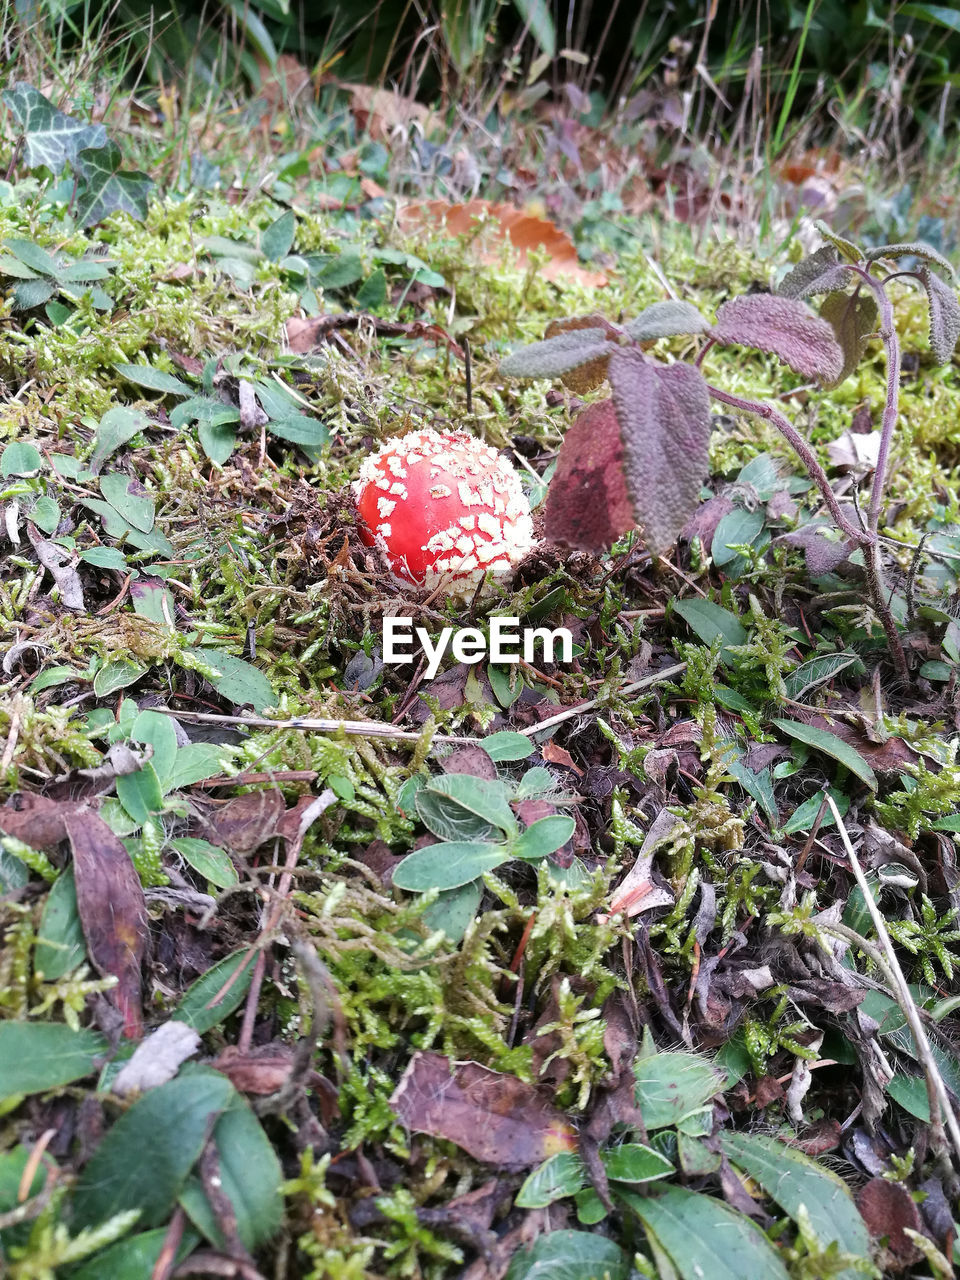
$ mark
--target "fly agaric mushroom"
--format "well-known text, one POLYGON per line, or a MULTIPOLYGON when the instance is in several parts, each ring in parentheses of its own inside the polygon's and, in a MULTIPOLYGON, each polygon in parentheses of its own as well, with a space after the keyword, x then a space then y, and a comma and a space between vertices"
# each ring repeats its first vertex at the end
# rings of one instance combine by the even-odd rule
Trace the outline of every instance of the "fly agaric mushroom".
POLYGON ((395 576, 432 590, 443 582, 453 595, 469 599, 488 572, 504 573, 516 566, 535 544, 528 501, 515 471, 495 450, 465 432, 422 429, 383 444, 378 452, 365 460, 353 487, 362 541, 379 548, 395 576))

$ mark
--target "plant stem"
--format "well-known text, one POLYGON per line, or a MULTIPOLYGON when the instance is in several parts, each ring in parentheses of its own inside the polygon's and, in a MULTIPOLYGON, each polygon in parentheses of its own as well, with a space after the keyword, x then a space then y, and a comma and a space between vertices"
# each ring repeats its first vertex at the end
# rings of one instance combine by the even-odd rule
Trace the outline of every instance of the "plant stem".
POLYGON ((822 467, 813 450, 799 432, 780 411, 772 405, 763 402, 748 400, 721 390, 708 383, 707 388, 711 397, 730 406, 759 417, 771 423, 788 442, 803 462, 808 474, 820 491, 826 505, 838 528, 859 546, 867 547, 872 540, 868 532, 852 524, 844 514, 822 467))
MULTIPOLYGON (((820 491, 826 505, 838 528, 863 550, 867 581, 873 609, 885 632, 891 657, 898 676, 905 683, 909 682, 908 665, 897 625, 889 606, 883 580, 879 542, 872 499, 867 529, 855 526, 845 517, 826 475, 812 448, 799 432, 779 410, 770 404, 745 399, 720 390, 707 383, 708 392, 716 400, 747 413, 753 414, 771 423, 794 449, 820 491)), ((889 430, 891 434, 896 418, 896 400, 895 398, 889 430)), ((894 337, 897 377, 899 377, 899 350, 894 337)), ((877 495, 876 480, 872 494, 877 495)))
POLYGON ((891 445, 898 415, 900 379, 900 347, 896 332, 892 304, 883 283, 874 278, 866 268, 851 265, 850 269, 860 276, 873 292, 881 313, 880 335, 884 344, 887 370, 887 393, 881 428, 881 438, 875 470, 868 513, 868 527, 875 537, 878 532, 882 503, 886 482, 891 445))

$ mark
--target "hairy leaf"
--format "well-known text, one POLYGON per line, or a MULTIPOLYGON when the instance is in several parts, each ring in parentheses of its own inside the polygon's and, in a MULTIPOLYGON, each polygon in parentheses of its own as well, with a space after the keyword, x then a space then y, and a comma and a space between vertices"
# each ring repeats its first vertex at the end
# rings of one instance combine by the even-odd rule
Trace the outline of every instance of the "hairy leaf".
POLYGON ((587 407, 568 428, 558 458, 556 471, 549 487, 545 513, 545 534, 549 540, 571 547, 596 553, 605 549, 637 523, 626 485, 623 468, 623 446, 613 400, 607 399, 587 407))
POLYGON ((636 341, 649 341, 676 335, 687 335, 710 332, 710 325, 697 309, 690 303, 679 300, 668 300, 655 303, 647 307, 634 319, 624 326, 626 333, 636 341))
POLYGON ((817 294, 845 288, 849 269, 839 262, 838 252, 834 244, 827 244, 802 260, 780 281, 776 289, 777 295, 788 298, 801 299, 817 294))
POLYGON ((930 325, 929 339, 931 350, 938 365, 943 365, 949 362, 960 335, 960 303, 953 288, 942 280, 935 272, 924 266, 919 273, 928 297, 930 325))
MULTIPOLYGON (((573 393, 582 396, 598 388, 606 380, 609 355, 609 351, 593 360, 561 375, 562 384, 573 393)), ((545 338, 550 339, 564 332, 601 328, 606 332, 604 317, 594 314, 589 316, 561 318, 550 322, 545 331, 545 338)))
POLYGON ((814 225, 819 234, 836 248, 844 259, 852 263, 859 263, 863 258, 863 254, 859 247, 851 241, 833 232, 826 223, 821 220, 816 220, 814 225))
POLYGON ((878 306, 872 294, 863 293, 851 294, 836 292, 828 294, 820 306, 820 316, 830 324, 843 353, 843 367, 836 381, 824 385, 834 387, 845 381, 857 368, 865 350, 869 337, 877 328, 878 306))
POLYGON ((656 555, 670 548, 697 505, 701 486, 708 471, 708 453, 711 425, 709 394, 700 371, 687 363, 662 366, 649 361, 638 350, 618 349, 610 359, 609 373, 614 405, 622 439, 626 487, 646 545, 656 555))
POLYGON ((726 302, 718 309, 714 337, 722 343, 751 347, 774 354, 796 372, 827 385, 836 383, 843 369, 844 356, 829 324, 815 315, 803 301, 766 294, 756 294, 736 297, 726 302))
POLYGON ((45 166, 58 175, 67 163, 75 162, 80 149, 104 147, 107 140, 106 130, 99 124, 87 124, 58 110, 43 94, 25 82, 17 82, 13 89, 5 91, 2 96, 24 132, 24 157, 26 165, 31 168, 45 166))
POLYGON ((77 216, 80 227, 92 226, 115 212, 124 212, 143 222, 147 214, 147 203, 153 182, 148 175, 139 171, 123 171, 120 148, 112 140, 98 147, 84 149, 78 153, 76 163, 77 170, 84 180, 77 202, 77 216))
POLYGON ((864 255, 864 261, 870 263, 883 258, 897 259, 901 257, 911 256, 918 257, 937 266, 951 277, 955 277, 956 274, 952 265, 941 253, 932 246, 924 242, 907 242, 880 246, 869 250, 864 255))
POLYGON ((606 355, 607 338, 606 331, 600 328, 587 328, 565 331, 542 341, 522 348, 505 358, 500 365, 500 372, 508 376, 532 378, 555 377, 596 359, 606 355))

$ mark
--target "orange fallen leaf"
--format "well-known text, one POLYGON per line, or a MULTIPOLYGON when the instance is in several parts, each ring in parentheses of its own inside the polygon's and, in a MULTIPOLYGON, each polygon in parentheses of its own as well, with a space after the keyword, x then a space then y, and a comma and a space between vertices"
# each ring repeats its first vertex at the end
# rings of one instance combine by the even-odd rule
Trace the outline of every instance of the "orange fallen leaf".
POLYGON ((477 232, 479 222, 485 220, 490 224, 473 242, 472 249, 478 261, 487 265, 497 265, 500 261, 499 246, 491 249, 489 235, 496 242, 509 241, 516 253, 518 266, 525 267, 532 250, 546 250, 548 260, 540 273, 547 280, 573 280, 589 287, 602 287, 608 282, 605 274, 588 270, 580 265, 573 240, 552 222, 508 205, 477 199, 459 205, 437 200, 409 205, 399 211, 400 228, 410 230, 443 224, 450 235, 459 236, 477 232))
POLYGON ((366 130, 372 139, 379 141, 387 141, 391 130, 398 128, 407 129, 414 123, 418 124, 425 134, 429 133, 436 121, 434 113, 423 104, 392 90, 361 84, 345 82, 336 82, 339 88, 347 92, 351 100, 351 109, 361 130, 366 130))

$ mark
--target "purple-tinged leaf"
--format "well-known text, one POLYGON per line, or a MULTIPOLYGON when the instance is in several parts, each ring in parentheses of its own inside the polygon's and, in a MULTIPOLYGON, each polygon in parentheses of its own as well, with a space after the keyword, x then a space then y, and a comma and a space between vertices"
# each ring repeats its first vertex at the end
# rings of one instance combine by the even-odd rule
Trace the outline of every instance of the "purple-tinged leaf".
POLYGON ((718 342, 751 347, 774 354, 796 372, 825 384, 836 383, 844 367, 844 355, 829 324, 814 314, 806 304, 798 300, 766 294, 755 294, 736 297, 722 304, 718 310, 713 335, 718 342))
POLYGON ((623 449, 619 425, 611 398, 586 407, 567 430, 558 458, 556 471, 550 484, 545 512, 545 532, 548 539, 577 549, 598 553, 606 549, 624 533, 636 526, 636 520, 623 473, 623 449))
POLYGON ((802 260, 781 280, 775 291, 779 296, 797 299, 804 299, 813 295, 831 292, 845 287, 849 270, 846 264, 839 264, 837 248, 829 243, 802 260))
POLYGON ((960 335, 960 305, 955 290, 925 265, 919 273, 928 297, 930 325, 929 337, 931 350, 938 365, 943 365, 949 362, 960 335))
POLYGON ((842 371, 836 381, 826 385, 832 387, 840 384, 855 371, 862 357, 870 335, 875 332, 877 326, 878 306, 872 294, 858 293, 853 295, 844 293, 830 293, 823 301, 820 307, 820 317, 829 322, 843 352, 844 362, 842 371))
POLYGON ((911 256, 917 257, 928 263, 936 265, 950 277, 955 277, 956 274, 952 265, 941 253, 932 246, 924 242, 907 242, 881 246, 868 250, 864 255, 864 261, 870 263, 883 258, 897 259, 902 257, 911 256))
POLYGON ((649 341, 676 335, 689 335, 709 332, 710 325, 697 309, 690 303, 678 300, 669 300, 652 304, 645 309, 633 320, 624 326, 625 332, 636 341, 649 341))
POLYGON ((863 253, 858 246, 851 241, 833 232, 829 226, 821 220, 816 220, 814 225, 819 234, 839 251, 840 256, 852 263, 858 263, 863 260, 863 253))
POLYGON ((556 377, 606 354, 607 338, 606 331, 601 328, 587 328, 567 331, 517 350, 500 363, 500 373, 512 377, 539 378, 556 377))
POLYGON ((623 448, 625 485, 646 545, 655 556, 671 548, 698 504, 700 490, 707 472, 711 421, 709 393, 699 369, 684 363, 664 366, 649 361, 637 349, 619 349, 610 357, 609 375, 623 448))
MULTIPOLYGON (((587 363, 579 365, 561 376, 561 382, 569 390, 576 395, 582 396, 598 388, 606 379, 610 347, 604 354, 587 363)), ((561 333, 600 327, 609 335, 606 321, 602 316, 590 315, 579 317, 561 318, 550 322, 545 331, 545 338, 550 339, 561 333)))

